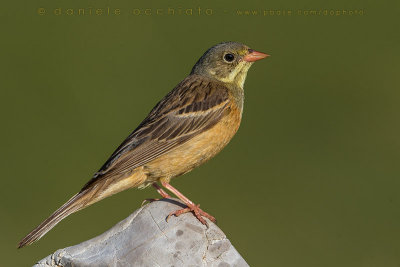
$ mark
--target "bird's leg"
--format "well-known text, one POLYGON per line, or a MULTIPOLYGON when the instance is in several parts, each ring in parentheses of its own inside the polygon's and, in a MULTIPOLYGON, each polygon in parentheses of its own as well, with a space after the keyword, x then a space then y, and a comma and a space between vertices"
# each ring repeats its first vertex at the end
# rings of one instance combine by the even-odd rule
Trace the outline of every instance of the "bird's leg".
POLYGON ((168 195, 169 194, 165 192, 157 183, 153 183, 152 185, 163 198, 172 198, 168 195))
MULTIPOLYGON (((157 183, 153 183, 152 185, 163 198, 171 198, 157 183)), ((161 200, 159 199, 153 198, 151 199, 146 199, 142 202, 141 206, 142 206, 147 202, 151 202, 161 200)))
POLYGON ((167 189, 174 194, 187 205, 187 208, 181 209, 171 213, 168 215, 167 219, 168 221, 169 217, 173 215, 178 216, 185 213, 190 212, 192 212, 197 219, 203 224, 207 226, 209 225, 203 217, 205 217, 215 223, 217 221, 214 217, 200 209, 200 205, 195 204, 181 193, 175 188, 168 183, 164 182, 161 182, 162 186, 163 186, 167 189))

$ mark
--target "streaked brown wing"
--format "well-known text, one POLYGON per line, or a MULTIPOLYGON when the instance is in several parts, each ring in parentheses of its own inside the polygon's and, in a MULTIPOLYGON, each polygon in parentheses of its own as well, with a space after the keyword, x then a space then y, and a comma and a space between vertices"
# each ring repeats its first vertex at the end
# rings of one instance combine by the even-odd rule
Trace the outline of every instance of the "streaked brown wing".
POLYGON ((139 167, 164 154, 176 147, 184 143, 200 133, 214 126, 227 113, 225 108, 229 101, 227 88, 221 84, 196 75, 190 75, 178 85, 156 105, 145 119, 126 139, 117 149, 99 171, 95 174, 93 178, 85 187, 99 179, 123 174, 135 168, 139 167))

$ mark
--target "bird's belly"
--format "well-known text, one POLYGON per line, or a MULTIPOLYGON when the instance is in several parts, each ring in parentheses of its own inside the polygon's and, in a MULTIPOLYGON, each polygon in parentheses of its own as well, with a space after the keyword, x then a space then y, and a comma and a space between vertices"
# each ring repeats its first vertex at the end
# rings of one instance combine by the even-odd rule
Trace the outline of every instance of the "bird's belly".
POLYGON ((148 175, 148 179, 147 182, 151 182, 161 178, 168 180, 171 178, 181 175, 190 171, 213 157, 225 147, 232 138, 239 128, 241 116, 240 112, 232 112, 212 128, 200 134, 162 156, 145 165, 145 169, 148 175))

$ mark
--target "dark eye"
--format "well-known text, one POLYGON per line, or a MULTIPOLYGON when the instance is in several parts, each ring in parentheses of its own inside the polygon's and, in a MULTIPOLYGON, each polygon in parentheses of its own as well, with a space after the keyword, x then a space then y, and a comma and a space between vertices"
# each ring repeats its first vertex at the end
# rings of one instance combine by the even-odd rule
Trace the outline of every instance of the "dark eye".
POLYGON ((233 54, 227 53, 229 54, 225 54, 224 56, 224 60, 227 62, 232 62, 234 59, 235 58, 233 54))

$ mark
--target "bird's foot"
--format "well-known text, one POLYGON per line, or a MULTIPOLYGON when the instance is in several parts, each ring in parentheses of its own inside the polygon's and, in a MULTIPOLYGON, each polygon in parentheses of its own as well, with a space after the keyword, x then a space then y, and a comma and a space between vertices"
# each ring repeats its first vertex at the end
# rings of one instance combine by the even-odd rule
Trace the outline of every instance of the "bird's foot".
POLYGON ((189 203, 187 203, 187 208, 180 209, 170 213, 167 218, 167 222, 169 218, 174 215, 174 216, 178 217, 180 215, 185 213, 192 212, 194 215, 202 224, 207 226, 208 228, 208 224, 207 222, 203 217, 207 218, 211 221, 215 223, 216 223, 216 219, 211 215, 205 212, 201 209, 199 204, 197 205, 189 203))
POLYGON ((207 218, 211 221, 215 223, 216 223, 216 219, 214 217, 200 209, 200 205, 195 204, 176 189, 168 183, 162 181, 161 184, 167 189, 173 193, 182 201, 186 204, 187 208, 185 208, 172 212, 168 215, 166 220, 168 220, 172 215, 177 216, 178 216, 185 213, 192 212, 197 219, 204 225, 208 227, 208 223, 206 221, 203 217, 207 218))

